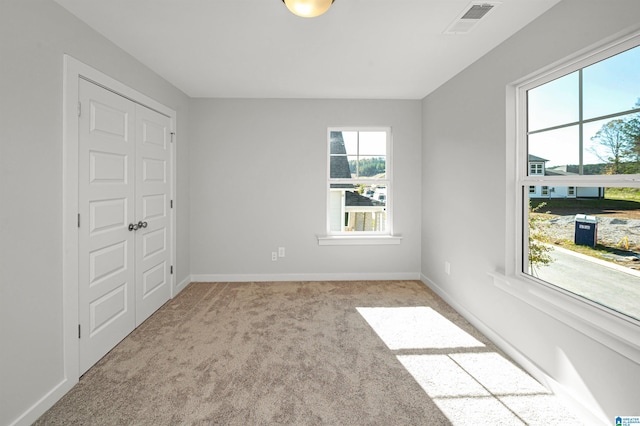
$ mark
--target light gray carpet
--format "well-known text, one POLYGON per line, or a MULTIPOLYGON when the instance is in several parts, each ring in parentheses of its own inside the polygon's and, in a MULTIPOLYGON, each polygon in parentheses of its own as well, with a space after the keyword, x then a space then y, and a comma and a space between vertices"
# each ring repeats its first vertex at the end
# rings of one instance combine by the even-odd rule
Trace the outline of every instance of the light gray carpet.
POLYGON ((35 423, 45 425, 133 425, 186 424, 261 425, 434 425, 461 424, 561 424, 563 410, 546 390, 511 364, 497 348, 419 281, 370 281, 352 282, 193 283, 151 317, 89 370, 75 387, 35 423), (506 373, 505 365, 521 376, 515 385, 506 373), (447 345, 448 334, 461 334, 454 348, 447 345), (420 307, 419 311, 391 309, 362 309, 420 307), (444 339, 445 345, 429 343, 444 339), (396 319, 401 326, 392 327, 396 319))

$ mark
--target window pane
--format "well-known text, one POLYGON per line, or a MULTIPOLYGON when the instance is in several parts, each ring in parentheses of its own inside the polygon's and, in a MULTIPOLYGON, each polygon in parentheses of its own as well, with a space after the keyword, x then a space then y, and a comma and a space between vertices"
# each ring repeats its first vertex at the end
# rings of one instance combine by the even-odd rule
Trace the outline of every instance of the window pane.
POLYGON ((386 140, 387 136, 385 131, 364 131, 359 134, 360 138, 359 143, 359 152, 361 156, 386 156, 386 140))
POLYGON ((386 166, 386 159, 383 157, 360 157, 359 164, 359 178, 372 178, 381 179, 385 178, 386 166))
POLYGON ((351 178, 351 175, 349 161, 347 156, 341 155, 343 156, 330 156, 330 178, 351 178))
POLYGON ((636 47, 583 69, 583 98, 584 118, 588 119, 625 111, 640 107, 638 103, 640 96, 640 47, 636 47))
POLYGON ((533 131, 548 128, 559 125, 577 122, 579 118, 579 90, 578 71, 535 88, 528 91, 527 95, 528 109, 528 130, 533 131))
POLYGON ((621 174, 640 173, 640 114, 630 114, 613 119, 601 120, 584 124, 584 174, 621 174))
POLYGON ((579 156, 579 131, 578 126, 573 126, 529 135, 528 140, 528 153, 530 162, 536 159, 540 161, 544 162, 543 170, 543 175, 550 175, 575 174, 578 172, 579 156))
MULTIPOLYGON (((566 187, 549 187, 547 198, 536 198, 535 194, 524 197, 530 204, 526 231, 524 252, 528 254, 525 258, 524 272, 577 295, 634 318, 640 319, 640 224, 640 188, 566 187)), ((542 193, 542 187, 537 187, 535 193, 542 193)), ((525 186, 525 195, 531 190, 525 186)))
POLYGON ((329 208, 330 231, 335 232, 381 232, 386 230, 387 226, 386 204, 387 196, 387 186, 360 184, 353 185, 330 185, 329 208))

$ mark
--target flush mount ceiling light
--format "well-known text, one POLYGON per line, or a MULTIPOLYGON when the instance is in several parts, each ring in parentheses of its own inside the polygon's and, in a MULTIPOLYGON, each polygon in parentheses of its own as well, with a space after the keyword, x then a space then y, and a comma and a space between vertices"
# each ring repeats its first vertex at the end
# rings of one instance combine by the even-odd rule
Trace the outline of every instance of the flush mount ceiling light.
POLYGON ((330 8, 334 1, 335 0, 282 0, 283 2, 290 11, 297 16, 310 18, 319 16, 325 13, 330 8))

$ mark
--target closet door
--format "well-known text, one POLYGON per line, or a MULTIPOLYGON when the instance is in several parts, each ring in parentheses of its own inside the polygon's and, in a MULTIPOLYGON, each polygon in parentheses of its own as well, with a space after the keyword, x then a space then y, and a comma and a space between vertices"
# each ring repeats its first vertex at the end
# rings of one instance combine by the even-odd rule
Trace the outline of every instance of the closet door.
POLYGON ((135 106, 133 102, 93 84, 81 79, 79 90, 80 103, 82 111, 79 120, 79 249, 80 374, 83 373, 135 328, 135 231, 130 231, 129 226, 135 219, 135 155, 136 149, 135 106))
POLYGON ((170 257, 169 242, 171 233, 170 225, 171 163, 170 118, 145 107, 137 105, 136 114, 137 143, 136 166, 136 216, 139 226, 136 235, 136 326, 140 324, 170 298, 170 257))
POLYGON ((171 252, 171 145, 170 118, 87 81, 80 79, 79 93, 81 112, 79 122, 79 279, 80 371, 81 375, 168 300, 171 293, 170 266, 171 252))

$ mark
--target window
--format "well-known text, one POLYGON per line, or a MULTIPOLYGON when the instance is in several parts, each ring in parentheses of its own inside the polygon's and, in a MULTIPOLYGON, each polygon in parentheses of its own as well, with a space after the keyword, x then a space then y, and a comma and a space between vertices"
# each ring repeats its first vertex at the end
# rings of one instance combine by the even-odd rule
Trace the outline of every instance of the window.
POLYGON ((330 128, 328 134, 329 153, 327 230, 329 235, 391 235, 390 207, 392 187, 390 169, 390 128, 330 128))
POLYGON ((530 166, 530 175, 542 175, 543 173, 543 165, 538 163, 531 163, 530 166))
POLYGON ((519 89, 519 127, 523 132, 518 138, 518 160, 526 172, 519 175, 517 201, 522 218, 522 234, 518 239, 522 254, 519 265, 521 274, 617 316, 640 320, 640 235, 636 232, 640 224, 640 78, 640 37, 636 36, 606 50, 602 50, 592 56, 524 84, 519 89), (544 172, 541 164, 530 163, 531 157, 544 159, 544 172))

